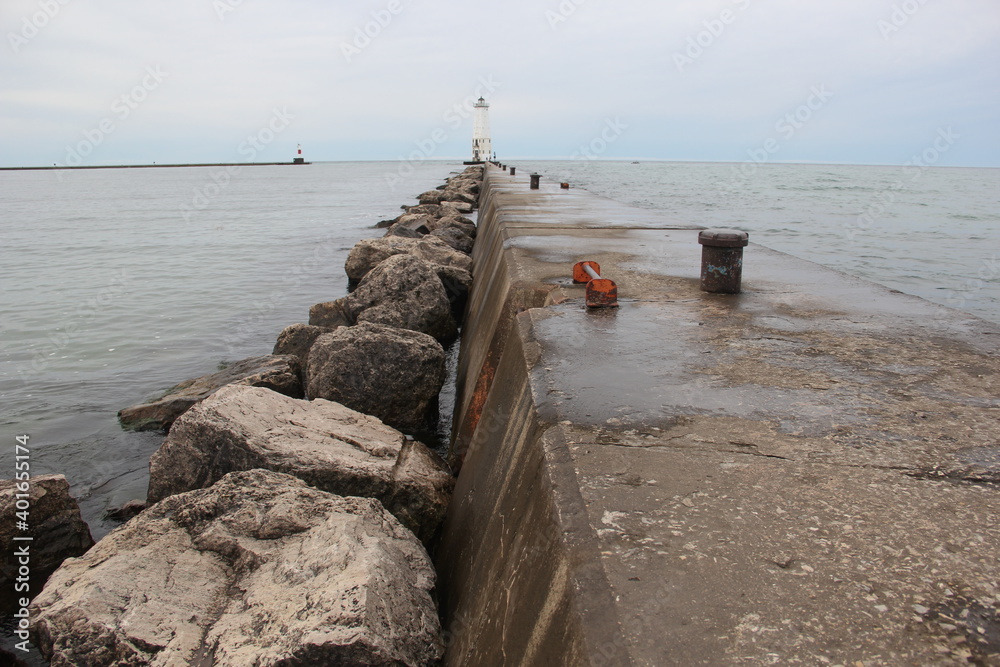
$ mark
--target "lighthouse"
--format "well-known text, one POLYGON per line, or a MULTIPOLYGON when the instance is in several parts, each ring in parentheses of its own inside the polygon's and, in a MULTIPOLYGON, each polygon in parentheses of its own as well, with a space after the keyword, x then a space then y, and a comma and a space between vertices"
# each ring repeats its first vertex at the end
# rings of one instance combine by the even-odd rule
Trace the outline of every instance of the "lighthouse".
POLYGON ((298 144, 297 149, 297 156, 293 160, 293 164, 305 164, 301 144, 298 144))
POLYGON ((473 140, 472 143, 472 163, 480 163, 491 160, 492 155, 492 148, 490 134, 490 129, 488 113, 489 105, 481 96, 474 106, 473 140))

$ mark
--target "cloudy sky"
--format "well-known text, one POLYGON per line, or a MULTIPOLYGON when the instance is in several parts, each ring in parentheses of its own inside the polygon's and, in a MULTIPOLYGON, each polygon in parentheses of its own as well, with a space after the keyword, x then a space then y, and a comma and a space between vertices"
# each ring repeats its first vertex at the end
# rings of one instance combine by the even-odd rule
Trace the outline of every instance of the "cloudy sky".
POLYGON ((0 7, 0 166, 288 160, 300 142, 311 160, 396 160, 402 157, 466 157, 471 141, 470 102, 481 94, 489 100, 494 148, 501 158, 554 158, 588 155, 610 159, 642 159, 903 164, 914 157, 949 166, 1000 166, 1000 4, 995 0, 669 0, 657 3, 626 0, 507 0, 500 2, 405 0, 281 0, 2 0, 0 7))

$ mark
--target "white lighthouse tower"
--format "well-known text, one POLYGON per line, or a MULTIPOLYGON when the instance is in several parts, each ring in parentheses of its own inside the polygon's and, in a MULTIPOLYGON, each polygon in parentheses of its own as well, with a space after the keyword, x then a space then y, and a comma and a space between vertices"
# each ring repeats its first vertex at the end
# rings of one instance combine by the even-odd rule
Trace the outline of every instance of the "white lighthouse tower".
POLYGON ((474 106, 474 116, 472 150, 472 163, 481 163, 492 159, 492 148, 490 134, 490 129, 488 113, 489 105, 481 96, 474 106))

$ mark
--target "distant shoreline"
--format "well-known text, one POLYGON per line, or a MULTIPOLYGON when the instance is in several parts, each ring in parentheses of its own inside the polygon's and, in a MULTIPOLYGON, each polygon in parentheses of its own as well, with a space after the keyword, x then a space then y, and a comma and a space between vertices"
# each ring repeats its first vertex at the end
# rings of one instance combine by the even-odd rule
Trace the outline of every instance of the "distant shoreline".
POLYGON ((50 170, 75 170, 98 169, 120 169, 143 168, 170 168, 193 167, 233 167, 256 166, 297 166, 313 164, 309 162, 296 163, 292 162, 271 162, 269 163, 196 163, 174 164, 151 164, 129 165, 97 165, 75 166, 45 166, 23 167, 0 167, 0 171, 50 170))

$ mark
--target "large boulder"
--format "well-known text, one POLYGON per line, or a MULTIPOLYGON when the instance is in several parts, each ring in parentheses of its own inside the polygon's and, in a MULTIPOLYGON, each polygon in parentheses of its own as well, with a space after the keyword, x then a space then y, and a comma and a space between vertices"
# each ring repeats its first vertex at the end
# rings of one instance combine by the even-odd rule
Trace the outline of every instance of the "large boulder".
POLYGON ((33 640, 54 665, 214 665, 218 667, 313 665, 431 665, 441 658, 443 648, 438 617, 431 594, 436 578, 429 557, 419 541, 374 499, 336 496, 310 487, 294 477, 270 471, 254 470, 229 474, 212 487, 166 498, 108 535, 83 558, 66 561, 32 604, 33 640))
POLYGON ((304 395, 301 377, 301 364, 297 357, 289 355, 268 355, 245 359, 230 365, 219 372, 185 381, 168 390, 162 397, 150 402, 119 410, 118 417, 123 428, 136 431, 159 430, 167 431, 175 420, 188 409, 224 386, 233 383, 251 386, 265 387, 295 398, 300 398, 304 395))
POLYGON ((345 310, 355 322, 370 322, 425 333, 444 343, 449 343, 457 338, 457 325, 451 313, 450 301, 443 285, 437 274, 435 265, 410 255, 395 255, 385 260, 368 273, 353 293, 342 300, 345 310))
POLYGON ((474 239, 459 228, 455 226, 443 226, 431 232, 431 236, 441 239, 454 249, 465 254, 470 255, 472 251, 474 243, 474 239))
POLYGON ((78 504, 70 495, 68 482, 63 475, 38 475, 25 480, 0 480, 0 551, 5 555, 0 564, 0 588, 5 592, 0 598, 0 614, 6 615, 18 608, 21 598, 30 599, 38 593, 47 579, 65 559, 80 556, 94 544, 88 525, 83 521, 78 504), (25 579, 17 552, 27 548, 29 573, 25 579), (31 541, 14 539, 31 537, 31 541), (25 584, 29 588, 21 590, 25 584))
POLYGON ((441 204, 441 211, 439 217, 457 216, 466 215, 472 213, 475 207, 471 204, 464 202, 446 201, 441 204))
POLYGON ((477 235, 477 228, 469 219, 462 216, 450 216, 438 219, 435 224, 435 230, 451 227, 458 229, 467 235, 474 239, 477 235))
MULTIPOLYGON (((401 208, 408 214, 425 214, 435 218, 440 216, 441 205, 435 204, 421 204, 419 205, 403 205, 401 208)), ((399 217, 395 220, 398 221, 399 217)))
POLYGON ((478 197, 469 190, 463 190, 450 188, 442 191, 440 198, 440 202, 463 202, 474 207, 478 205, 478 197))
POLYGON ((439 204, 443 201, 443 192, 438 190, 431 190, 420 194, 417 199, 421 205, 428 204, 428 205, 439 204))
POLYGON ((469 272, 455 267, 438 265, 436 269, 439 278, 443 285, 452 309, 452 315, 456 322, 462 322, 468 295, 473 279, 469 272))
POLYGON ((409 220, 400 220, 391 225, 384 235, 388 237, 421 238, 431 231, 433 224, 433 219, 428 216, 420 215, 405 215, 400 218, 409 218, 409 220))
POLYGON ((410 440, 376 418, 323 399, 309 401, 293 399, 265 389, 234 385, 224 388, 187 412, 177 421, 159 450, 151 457, 148 502, 153 503, 176 494, 212 485, 230 472, 259 468, 290 474, 319 489, 339 495, 376 498, 420 538, 429 542, 444 518, 454 478, 442 460, 422 443, 410 440))
POLYGON ((438 342, 426 334, 377 324, 359 323, 356 327, 343 328, 322 336, 314 343, 306 368, 307 395, 312 399, 321 398, 337 402, 364 413, 376 416, 387 424, 408 433, 419 433, 432 429, 437 419, 438 395, 444 382, 445 368, 444 350, 438 342))
POLYGON ((411 239, 394 236, 375 239, 365 239, 358 242, 351 250, 345 263, 345 271, 352 282, 360 281, 366 274, 387 258, 395 255, 408 254, 432 263, 447 266, 455 266, 467 271, 471 270, 471 259, 455 250, 442 240, 434 238, 411 239))
POLYGON ((307 360, 308 352, 316 338, 323 334, 332 331, 334 327, 297 323, 286 327, 279 335, 272 352, 273 355, 291 355, 297 357, 302 364, 307 360))
POLYGON ((309 326, 314 326, 331 331, 339 327, 351 326, 356 323, 354 317, 347 309, 347 299, 345 297, 335 301, 315 304, 309 310, 309 326))

